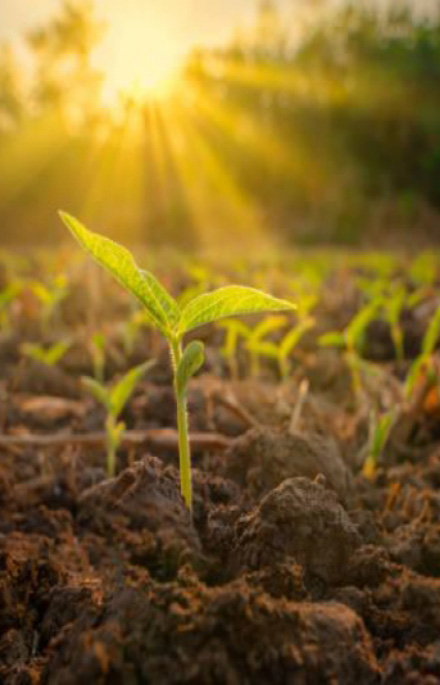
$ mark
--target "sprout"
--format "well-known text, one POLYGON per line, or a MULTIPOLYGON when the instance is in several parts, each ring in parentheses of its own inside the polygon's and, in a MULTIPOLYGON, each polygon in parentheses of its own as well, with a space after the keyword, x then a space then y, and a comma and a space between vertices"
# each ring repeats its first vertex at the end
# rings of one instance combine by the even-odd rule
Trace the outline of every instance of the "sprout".
POLYGON ((384 449, 396 420, 396 411, 393 409, 379 416, 373 410, 370 414, 368 453, 362 469, 363 475, 367 478, 371 478, 374 474, 376 470, 378 462, 384 449))
POLYGON ((258 341, 255 343, 251 340, 249 346, 253 353, 276 360, 278 367, 281 379, 285 381, 289 377, 290 369, 289 357, 307 331, 311 329, 316 324, 312 318, 300 320, 297 325, 287 332, 287 333, 278 344, 268 341, 258 341))
POLYGON ((368 326, 377 314, 383 299, 379 296, 363 307, 353 318, 343 332, 330 332, 323 335, 319 338, 319 344, 324 347, 335 347, 345 350, 345 358, 351 373, 353 387, 356 394, 359 395, 362 389, 361 374, 362 361, 361 358, 361 353, 365 338, 365 334, 368 326))
POLYGON ((187 507, 192 509, 192 485, 187 413, 186 406, 187 385, 192 376, 200 369, 204 360, 204 352, 202 343, 194 340, 184 349, 182 342, 185 334, 202 326, 231 316, 270 311, 289 311, 296 307, 288 301, 278 299, 256 289, 233 285, 222 287, 212 292, 199 295, 180 306, 151 273, 140 269, 136 264, 132 255, 128 250, 109 239, 88 230, 78 221, 63 211, 60 216, 78 242, 100 265, 104 267, 119 281, 122 286, 136 297, 144 307, 150 322, 165 338, 169 346, 174 374, 174 388, 177 405, 177 421, 178 425, 181 492, 187 507))
POLYGON ((115 473, 116 454, 121 442, 122 437, 125 430, 125 424, 118 421, 120 415, 134 391, 136 386, 146 372, 155 364, 155 360, 150 360, 127 372, 113 387, 109 388, 95 379, 87 377, 83 377, 82 381, 86 389, 90 391, 97 401, 103 405, 107 411, 107 416, 105 424, 106 430, 107 456, 107 471, 109 476, 113 477, 115 473))
POLYGON ((106 338, 103 332, 97 331, 91 336, 90 343, 90 349, 92 360, 94 378, 101 384, 104 382, 105 374, 106 348, 106 338))
POLYGON ((58 342, 48 347, 44 347, 35 343, 24 343, 20 348, 22 353, 28 357, 45 365, 53 368, 65 355, 71 346, 71 342, 67 340, 58 342))
POLYGON ((405 395, 408 400, 411 397, 419 379, 426 370, 429 383, 433 385, 438 381, 432 363, 432 358, 440 336, 440 305, 431 319, 422 341, 421 352, 413 362, 409 370, 405 383, 405 395))
POLYGON ((40 302, 42 307, 42 320, 43 326, 47 329, 49 323, 61 302, 68 296, 67 282, 64 275, 61 275, 54 278, 50 286, 47 286, 43 283, 39 281, 35 281, 31 283, 31 289, 40 302))

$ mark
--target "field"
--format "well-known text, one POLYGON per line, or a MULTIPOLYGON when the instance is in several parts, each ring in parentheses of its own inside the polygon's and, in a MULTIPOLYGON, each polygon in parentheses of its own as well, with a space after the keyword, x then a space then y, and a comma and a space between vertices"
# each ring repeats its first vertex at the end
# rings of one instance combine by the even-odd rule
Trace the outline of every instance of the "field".
POLYGON ((156 253, 155 258, 138 255, 182 303, 224 284, 240 283, 260 288, 298 304, 296 312, 227 320, 199 329, 205 348, 205 364, 189 384, 189 423, 192 452, 194 497, 192 515, 180 495, 175 404, 167 346, 126 292, 74 247, 72 251, 2 254, 0 273, 0 678, 5 685, 153 684, 384 683, 388 685, 433 685, 440 682, 440 404, 437 344, 440 334, 440 262, 433 252, 416 255, 315 251, 248 260, 199 260, 156 253), (135 366, 154 359, 125 404, 114 477, 109 469, 106 412, 82 377, 110 385, 135 366))

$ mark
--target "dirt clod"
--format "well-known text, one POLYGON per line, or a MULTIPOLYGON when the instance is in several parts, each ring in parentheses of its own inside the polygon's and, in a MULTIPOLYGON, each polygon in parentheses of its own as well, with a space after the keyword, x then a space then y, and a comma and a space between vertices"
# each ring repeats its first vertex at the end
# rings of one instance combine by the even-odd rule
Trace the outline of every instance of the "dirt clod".
POLYGON ((260 504, 249 514, 242 517, 237 523, 234 560, 237 568, 243 565, 251 569, 257 569, 284 559, 288 556, 296 560, 304 569, 306 575, 317 577, 326 583, 336 583, 343 577, 349 558, 361 543, 356 528, 341 505, 337 501, 336 495, 321 485, 304 478, 293 478, 285 481, 263 498, 260 504))
POLYGON ((225 474, 235 480, 252 493, 259 496, 278 486, 282 481, 299 476, 304 476, 312 479, 321 474, 325 477, 329 487, 336 491, 342 499, 349 489, 351 478, 348 470, 340 455, 336 446, 330 439, 324 439, 319 436, 304 436, 298 433, 293 435, 275 432, 271 430, 252 429, 239 439, 235 443, 225 456, 225 474))

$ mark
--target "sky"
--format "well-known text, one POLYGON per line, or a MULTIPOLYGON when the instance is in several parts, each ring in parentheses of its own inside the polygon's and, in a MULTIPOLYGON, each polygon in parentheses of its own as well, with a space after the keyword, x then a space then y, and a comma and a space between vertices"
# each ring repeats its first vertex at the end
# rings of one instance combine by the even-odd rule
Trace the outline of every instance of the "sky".
MULTIPOLYGON (((124 89, 157 90, 172 77, 188 52, 194 45, 218 44, 229 39, 237 28, 244 28, 252 22, 259 0, 95 0, 97 15, 105 20, 108 26, 103 42, 93 56, 94 65, 107 75, 107 88, 109 92, 124 89)), ((63 0, 0 0, 0 42, 9 41, 26 57, 23 48, 23 34, 43 23, 61 7, 63 0)), ((278 6, 294 15, 295 7, 308 0, 278 0, 278 6)), ((418 7, 427 6, 436 0, 411 0, 418 7)), ((394 0, 370 0, 383 3, 394 0)), ((324 0, 333 3, 343 0, 324 0)))
MULTIPOLYGON (((134 15, 154 20, 158 31, 164 28, 186 44, 202 41, 207 42, 223 40, 237 23, 248 22, 255 12, 256 0, 96 0, 96 5, 100 15, 114 22, 123 22, 134 15)), ((55 13, 62 0, 0 0, 0 40, 4 38, 13 39, 26 30, 45 20, 49 15, 55 13)))
MULTIPOLYGON (((246 26, 252 21, 258 0, 95 0, 96 14, 107 22, 107 28, 103 42, 93 57, 94 65, 109 75, 107 87, 115 89, 127 87, 137 87, 138 81, 144 89, 156 87, 161 81, 165 82, 178 68, 184 57, 194 45, 220 43, 227 40, 238 26, 246 26)), ((42 24, 62 6, 61 0, 0 0, 0 43, 8 41, 15 47, 19 55, 26 59, 23 36, 26 32, 42 24)), ((281 4, 291 3, 296 0, 280 0, 281 4)))

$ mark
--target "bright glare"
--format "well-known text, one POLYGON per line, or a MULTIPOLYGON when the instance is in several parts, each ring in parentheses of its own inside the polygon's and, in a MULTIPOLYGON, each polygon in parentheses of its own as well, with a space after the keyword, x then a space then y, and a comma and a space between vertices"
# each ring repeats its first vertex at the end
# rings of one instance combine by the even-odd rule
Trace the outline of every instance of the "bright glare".
POLYGON ((123 25, 118 32, 111 30, 103 44, 98 48, 94 56, 94 63, 104 74, 103 93, 105 101, 109 104, 115 103, 121 93, 139 100, 147 98, 161 99, 168 94, 178 78, 179 71, 185 59, 185 53, 181 46, 161 32, 153 32, 151 25, 146 29, 144 22, 136 22, 132 20, 123 25))

